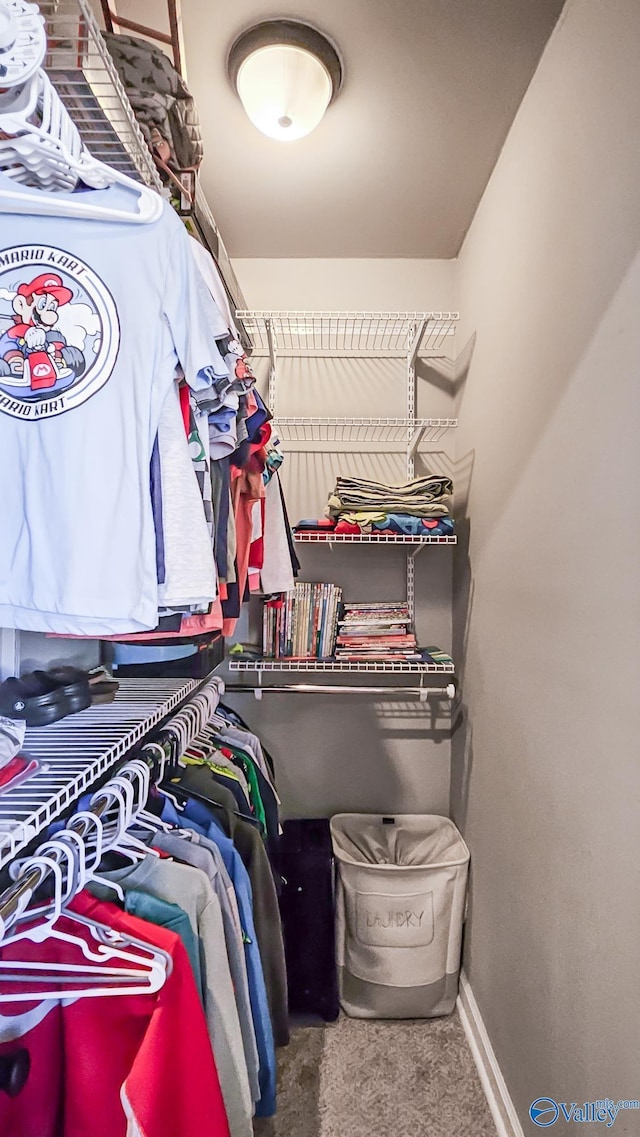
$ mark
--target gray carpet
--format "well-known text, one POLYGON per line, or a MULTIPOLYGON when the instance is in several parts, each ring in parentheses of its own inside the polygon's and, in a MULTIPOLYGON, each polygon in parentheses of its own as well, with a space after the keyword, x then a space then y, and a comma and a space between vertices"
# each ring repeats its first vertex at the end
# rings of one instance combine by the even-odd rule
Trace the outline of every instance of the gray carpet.
POLYGON ((342 1018, 335 1024, 295 1027, 289 1047, 279 1051, 278 1113, 276 1118, 255 1122, 256 1137, 370 1137, 374 1134, 394 1134, 398 1137, 496 1137, 496 1132, 458 1016, 428 1021, 373 1021, 342 1018))

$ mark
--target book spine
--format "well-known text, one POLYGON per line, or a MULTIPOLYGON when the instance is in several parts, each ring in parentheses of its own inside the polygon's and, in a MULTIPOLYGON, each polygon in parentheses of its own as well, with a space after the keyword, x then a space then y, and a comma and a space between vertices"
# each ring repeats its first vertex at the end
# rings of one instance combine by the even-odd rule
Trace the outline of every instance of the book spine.
POLYGON ((314 658, 318 658, 318 650, 319 648, 318 639, 321 611, 322 587, 321 583, 314 586, 314 613, 312 627, 312 654, 314 658))
POLYGON ((275 631, 276 609, 272 602, 269 611, 269 653, 271 658, 274 658, 276 654, 275 631))
POLYGON ((340 589, 333 585, 332 607, 331 616, 330 634, 328 648, 328 654, 333 655, 335 651, 338 625, 339 607, 342 593, 340 589))
POLYGON ((316 631, 316 639, 315 650, 316 658, 320 659, 322 656, 322 637, 324 617, 325 584, 323 583, 319 586, 318 609, 318 617, 316 631))
POLYGON ((307 652, 309 657, 313 658, 313 646, 314 628, 315 612, 316 590, 316 584, 310 584, 309 611, 309 617, 307 631, 307 652))
POLYGON ((335 595, 335 586, 330 585, 328 592, 326 618, 325 637, 323 650, 326 658, 330 657, 332 653, 331 646, 333 621, 334 619, 335 595))
POLYGON ((299 656, 303 656, 304 651, 306 620, 306 584, 304 581, 300 586, 300 596, 299 600, 300 606, 300 628, 299 647, 298 652, 299 656))
POLYGON ((318 655, 321 659, 325 657, 326 645, 327 613, 328 600, 329 596, 330 585, 325 583, 322 587, 321 615, 318 644, 318 655))
POLYGON ((303 653, 305 618, 306 596, 306 590, 304 582, 299 585, 298 599, 299 613, 299 625, 298 648, 296 654, 299 658, 303 653))
POLYGON ((308 586, 307 611, 306 636, 306 656, 312 659, 312 641, 313 621, 314 609, 315 587, 311 582, 308 586))
POLYGON ((337 593, 336 616, 335 618, 333 634, 333 650, 335 650, 335 644, 337 633, 338 621, 342 604, 343 593, 341 588, 337 588, 337 593))
POLYGON ((292 600, 291 593, 287 593, 286 602, 286 622, 285 645, 285 655, 290 658, 291 652, 292 615, 292 600))
POLYGON ((292 594, 291 603, 291 655, 296 655, 296 648, 298 633, 298 586, 294 586, 292 594))
POLYGON ((304 587, 302 583, 296 585, 296 619, 297 623, 296 636, 296 644, 294 650, 294 655, 299 658, 302 651, 303 623, 304 619, 304 587))
POLYGON ((302 583, 300 593, 301 616, 300 623, 300 632, 299 653, 302 657, 304 654, 304 648, 306 632, 306 617, 307 601, 307 587, 306 582, 302 583))
POLYGON ((291 604, 292 616, 292 644, 291 653, 294 657, 296 653, 296 644, 298 628, 298 611, 297 598, 298 594, 297 589, 297 585, 294 585, 291 604))
POLYGON ((325 657, 331 657, 331 652, 332 625, 334 608, 334 586, 330 584, 328 591, 325 636, 324 651, 325 657))
POLYGON ((312 643, 313 639, 313 627, 315 596, 315 585, 309 584, 308 607, 307 628, 306 651, 307 657, 311 658, 313 653, 312 643))

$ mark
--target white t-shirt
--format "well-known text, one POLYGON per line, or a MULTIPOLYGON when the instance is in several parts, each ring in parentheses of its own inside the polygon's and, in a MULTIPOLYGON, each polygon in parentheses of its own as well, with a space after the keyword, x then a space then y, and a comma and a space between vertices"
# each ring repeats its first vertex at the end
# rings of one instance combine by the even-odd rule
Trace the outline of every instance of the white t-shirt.
POLYGON ((205 282, 215 301, 218 308, 227 324, 227 328, 239 339, 239 336, 226 291, 218 268, 214 259, 211 254, 197 239, 192 237, 190 248, 205 282))
MULTIPOLYGON (((0 214, 0 626, 90 636, 142 631, 156 627, 158 603, 154 533, 149 480, 150 457, 160 415, 179 363, 189 384, 196 390, 229 373, 214 340, 227 329, 194 262, 186 229, 169 205, 153 225, 0 214)), ((118 187, 91 193, 98 204, 118 207, 132 196, 118 187)))
POLYGON ((168 393, 160 418, 158 439, 161 475, 162 517, 165 573, 164 583, 159 586, 159 599, 162 606, 206 606, 217 596, 217 577, 212 545, 205 516, 202 499, 185 432, 176 382, 168 393))

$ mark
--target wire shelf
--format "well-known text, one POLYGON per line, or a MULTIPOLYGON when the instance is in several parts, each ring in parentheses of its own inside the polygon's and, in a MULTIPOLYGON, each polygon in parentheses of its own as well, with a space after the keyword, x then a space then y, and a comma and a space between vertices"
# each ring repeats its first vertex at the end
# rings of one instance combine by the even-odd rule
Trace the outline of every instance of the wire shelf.
POLYGON ((162 185, 149 151, 90 6, 86 0, 41 0, 39 7, 45 19, 48 45, 44 66, 78 129, 84 143, 93 156, 118 170, 161 190, 162 185))
POLYGON ((433 351, 441 347, 447 336, 453 335, 460 314, 456 312, 368 312, 258 311, 244 310, 236 313, 251 337, 256 355, 271 355, 273 347, 280 356, 333 355, 344 357, 371 354, 378 356, 404 357, 408 355, 419 329, 426 323, 421 350, 433 351))
POLYGON ((0 797, 0 867, 10 861, 82 793, 89 788, 155 726, 179 706, 198 685, 197 681, 181 679, 123 679, 113 704, 94 706, 47 727, 28 729, 22 753, 40 761, 42 769, 30 779, 0 797))
POLYGON ((453 674, 455 670, 454 663, 430 664, 419 662, 379 662, 373 661, 351 662, 331 660, 319 660, 313 659, 293 660, 283 659, 237 660, 229 659, 228 664, 230 671, 247 672, 306 672, 356 674, 368 673, 425 675, 446 674, 453 674))
POLYGON ((293 533, 295 543, 332 545, 336 544, 357 544, 413 546, 434 545, 456 545, 457 539, 456 535, 434 536, 429 535, 417 536, 391 533, 387 534, 383 532, 368 534, 335 533, 318 531, 303 531, 293 533))
POLYGON ((350 417, 335 418, 309 417, 286 417, 276 416, 272 427, 283 443, 339 443, 394 444, 405 447, 415 442, 421 445, 438 443, 448 430, 457 428, 458 420, 453 418, 423 418, 419 419, 350 417))

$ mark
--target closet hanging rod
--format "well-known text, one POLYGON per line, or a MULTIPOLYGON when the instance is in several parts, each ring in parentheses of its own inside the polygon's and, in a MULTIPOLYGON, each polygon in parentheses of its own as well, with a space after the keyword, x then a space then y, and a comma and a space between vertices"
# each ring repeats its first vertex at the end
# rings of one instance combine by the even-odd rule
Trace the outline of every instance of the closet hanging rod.
POLYGON ((263 693, 290 693, 311 694, 315 693, 330 694, 375 694, 384 695, 391 694, 418 695, 423 701, 430 696, 438 696, 449 699, 454 699, 456 692, 456 685, 451 683, 444 687, 374 686, 353 686, 314 684, 293 684, 266 686, 254 686, 246 684, 226 684, 225 686, 227 693, 253 693, 259 699, 263 693))

